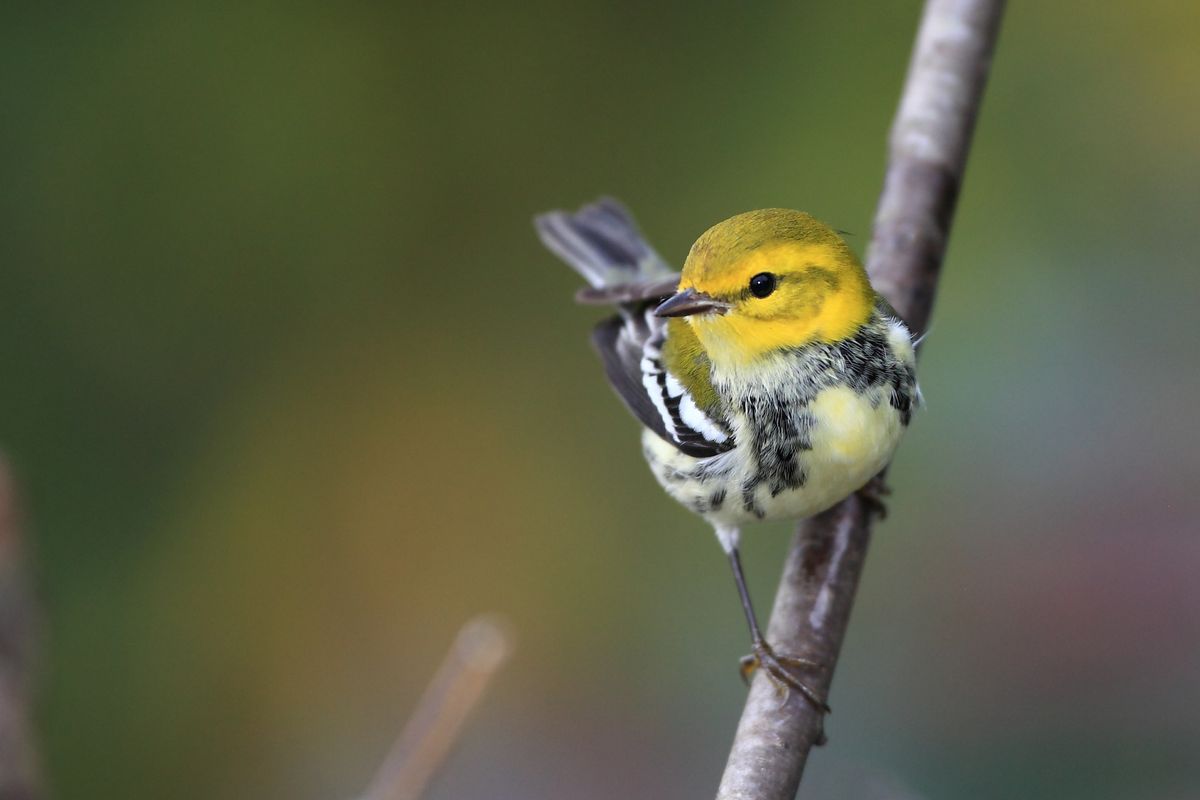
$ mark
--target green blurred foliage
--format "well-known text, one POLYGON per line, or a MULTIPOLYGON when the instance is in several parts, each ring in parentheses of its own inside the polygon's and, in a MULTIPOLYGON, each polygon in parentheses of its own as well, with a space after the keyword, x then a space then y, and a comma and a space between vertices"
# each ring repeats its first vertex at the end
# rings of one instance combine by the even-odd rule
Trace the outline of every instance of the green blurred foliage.
MULTIPOLYGON (((918 2, 726 3, 324 4, 265 2, 47 4, 6 7, 0 33, 6 124, 0 127, 4 268, 0 272, 0 440, 22 476, 35 522, 37 565, 49 626, 39 710, 46 765, 58 797, 348 797, 363 786, 460 623, 481 609, 509 615, 521 647, 431 796, 470 798, 702 796, 714 787, 743 697, 733 669, 746 640, 722 557, 705 526, 665 500, 640 463, 635 427, 606 388, 585 338, 594 313, 568 302, 579 280, 537 246, 528 222, 534 212, 611 193, 627 201, 663 254, 676 262, 705 227, 737 211, 775 205, 805 208, 867 242, 887 134, 919 10, 918 2)), ((1013 4, 1001 40, 921 376, 929 404, 897 460, 892 516, 879 530, 833 696, 832 744, 812 761, 807 797, 1180 798, 1200 792, 1200 657, 1196 323, 1200 202, 1199 5, 1160 1, 1013 4)), ((748 534, 748 570, 764 605, 786 546, 786 525, 748 534)))

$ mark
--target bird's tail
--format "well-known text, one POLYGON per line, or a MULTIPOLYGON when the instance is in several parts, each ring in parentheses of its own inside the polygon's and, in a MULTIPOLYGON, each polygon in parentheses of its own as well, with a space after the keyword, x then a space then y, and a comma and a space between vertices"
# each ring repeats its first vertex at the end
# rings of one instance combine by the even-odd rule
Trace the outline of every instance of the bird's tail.
POLYGON ((563 260, 584 278, 594 290, 669 280, 676 275, 642 236, 628 210, 614 198, 604 197, 572 213, 556 210, 536 216, 534 222, 539 237, 545 246, 563 260))

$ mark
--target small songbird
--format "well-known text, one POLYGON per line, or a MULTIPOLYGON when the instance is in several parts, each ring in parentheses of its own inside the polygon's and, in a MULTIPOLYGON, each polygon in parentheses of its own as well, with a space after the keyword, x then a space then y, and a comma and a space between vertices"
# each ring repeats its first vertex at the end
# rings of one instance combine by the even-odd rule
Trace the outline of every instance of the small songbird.
POLYGON ((813 661, 774 652, 764 638, 751 603, 738 554, 742 525, 759 520, 797 519, 817 514, 867 485, 887 465, 920 400, 911 333, 892 308, 873 289, 859 260, 836 231, 803 212, 770 208, 740 214, 710 227, 693 245, 679 274, 673 272, 641 235, 626 208, 607 197, 576 212, 553 211, 536 217, 535 226, 543 243, 590 283, 577 297, 583 303, 615 303, 619 313, 597 325, 592 338, 613 388, 644 427, 641 449, 655 477, 668 494, 711 524, 729 559, 752 638, 752 654, 743 659, 743 677, 759 665, 781 685, 798 691, 821 710, 829 707, 800 677, 813 661))

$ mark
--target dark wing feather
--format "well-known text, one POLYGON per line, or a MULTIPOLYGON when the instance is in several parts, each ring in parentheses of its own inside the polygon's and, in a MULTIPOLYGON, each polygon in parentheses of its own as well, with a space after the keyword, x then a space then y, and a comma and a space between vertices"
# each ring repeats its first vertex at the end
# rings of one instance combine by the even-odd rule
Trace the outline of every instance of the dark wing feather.
POLYGON ((610 305, 630 303, 652 302, 655 306, 675 293, 679 278, 679 274, 672 274, 660 281, 621 283, 603 287, 585 287, 577 291, 575 298, 577 302, 587 305, 610 305))
POLYGON ((641 234, 628 210, 613 198, 603 198, 572 213, 561 211, 546 212, 535 217, 535 228, 543 244, 585 278, 592 287, 601 289, 619 284, 634 283, 647 280, 659 280, 672 274, 671 270, 641 234))
POLYGON ((601 358, 609 383, 636 418, 664 440, 673 441, 673 437, 667 431, 664 419, 652 401, 643 384, 641 364, 643 344, 630 335, 627 327, 633 323, 630 319, 615 315, 598 323, 592 333, 591 341, 601 358))
POLYGON ((610 383, 637 420, 688 455, 704 458, 733 448, 732 437, 726 426, 706 419, 701 411, 699 426, 708 429, 715 441, 682 420, 685 415, 694 422, 692 398, 684 398, 682 386, 664 373, 660 357, 666 321, 653 316, 653 308, 675 292, 679 278, 643 238, 627 209, 612 198, 603 198, 573 213, 554 211, 535 217, 535 227, 543 243, 591 284, 576 295, 581 303, 617 305, 619 314, 598 324, 591 338, 601 357, 610 383))
MULTIPOLYGON (((715 456, 732 448, 735 444, 731 436, 716 443, 683 422, 680 411, 681 396, 668 393, 665 374, 655 352, 646 343, 661 338, 645 317, 629 314, 610 317, 597 325, 592 334, 592 342, 601 357, 610 384, 627 407, 642 424, 686 454, 698 458, 715 456), (655 392, 661 405, 657 405, 650 392, 655 392), (654 368, 648 373, 647 365, 654 368)), ((661 321, 651 317, 659 326, 661 321)))

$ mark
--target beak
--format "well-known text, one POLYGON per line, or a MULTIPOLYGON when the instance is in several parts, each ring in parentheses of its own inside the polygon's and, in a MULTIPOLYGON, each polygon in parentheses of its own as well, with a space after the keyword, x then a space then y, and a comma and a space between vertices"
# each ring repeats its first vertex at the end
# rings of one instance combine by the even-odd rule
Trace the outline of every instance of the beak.
POLYGON ((723 314, 730 310, 731 305, 689 287, 667 299, 656 308, 654 314, 659 317, 681 317, 712 312, 723 314))

